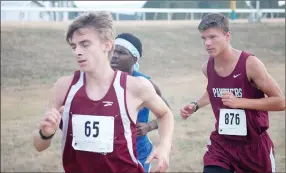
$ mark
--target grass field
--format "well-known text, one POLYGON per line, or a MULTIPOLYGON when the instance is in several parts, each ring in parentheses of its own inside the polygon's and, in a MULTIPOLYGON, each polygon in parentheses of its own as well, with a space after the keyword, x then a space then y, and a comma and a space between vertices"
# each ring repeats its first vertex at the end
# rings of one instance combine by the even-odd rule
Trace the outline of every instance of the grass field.
MULTIPOLYGON (((69 46, 65 43, 64 37, 66 26, 48 24, 38 25, 1 24, 1 172, 55 172, 62 171, 60 145, 60 133, 57 133, 52 145, 49 149, 41 153, 36 152, 33 146, 31 133, 38 125, 43 115, 47 102, 49 91, 53 84, 60 76, 72 74, 74 70, 78 68, 69 46)), ((141 71, 151 76, 161 89, 163 94, 168 101, 176 117, 174 138, 169 171, 176 172, 202 172, 202 158, 209 140, 209 135, 214 128, 214 118, 210 106, 200 110, 191 117, 185 121, 181 120, 179 110, 183 105, 199 97, 206 87, 206 80, 201 71, 201 65, 208 57, 201 43, 200 37, 196 27, 197 23, 169 23, 154 24, 144 23, 137 27, 131 24, 116 23, 117 32, 131 32, 138 36, 143 41, 143 57, 141 61, 141 71)), ((270 73, 278 83, 285 95, 285 23, 272 23, 257 24, 237 23, 232 24, 232 45, 237 48, 250 51, 261 59, 270 73)), ((278 172, 285 172, 285 112, 270 112, 270 127, 269 132, 276 146, 276 166, 278 172)), ((154 131, 149 134, 154 144, 158 143, 158 132, 154 131)))

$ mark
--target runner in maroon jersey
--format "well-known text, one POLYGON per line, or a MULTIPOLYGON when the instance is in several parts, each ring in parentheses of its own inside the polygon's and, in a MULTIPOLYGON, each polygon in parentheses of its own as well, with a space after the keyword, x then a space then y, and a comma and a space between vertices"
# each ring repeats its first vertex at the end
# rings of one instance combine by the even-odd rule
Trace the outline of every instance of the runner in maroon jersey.
POLYGON ((195 102, 188 104, 181 109, 181 117, 185 119, 202 107, 211 104, 216 120, 215 128, 210 137, 211 142, 204 156, 204 173, 220 173, 241 172, 275 172, 274 153, 273 144, 267 132, 269 126, 268 111, 281 111, 285 110, 285 99, 277 84, 266 70, 263 63, 256 57, 246 52, 231 48, 230 41, 231 36, 229 28, 229 22, 227 18, 220 14, 209 14, 203 18, 198 27, 205 47, 210 56, 209 60, 204 64, 202 70, 208 81, 207 89, 201 97, 195 102), (268 97, 264 97, 265 93, 268 97))
POLYGON ((111 14, 104 12, 93 13, 83 14, 70 24, 67 33, 66 40, 70 45, 76 57, 80 70, 75 72, 73 76, 69 76, 61 77, 56 83, 52 90, 49 108, 40 124, 40 129, 35 132, 34 139, 34 146, 38 151, 42 151, 46 149, 50 146, 52 138, 59 126, 62 131, 62 161, 65 172, 95 172, 102 173, 123 172, 141 173, 145 172, 137 159, 136 148, 136 123, 138 111, 142 107, 146 107, 152 111, 158 118, 160 126, 159 128, 160 140, 158 147, 153 150, 146 162, 150 162, 154 158, 158 159, 158 166, 153 171, 165 172, 168 168, 172 137, 174 125, 174 119, 170 110, 161 98, 157 95, 153 86, 148 80, 142 77, 133 77, 120 71, 113 71, 109 63, 109 59, 112 55, 114 48, 114 28, 111 14))

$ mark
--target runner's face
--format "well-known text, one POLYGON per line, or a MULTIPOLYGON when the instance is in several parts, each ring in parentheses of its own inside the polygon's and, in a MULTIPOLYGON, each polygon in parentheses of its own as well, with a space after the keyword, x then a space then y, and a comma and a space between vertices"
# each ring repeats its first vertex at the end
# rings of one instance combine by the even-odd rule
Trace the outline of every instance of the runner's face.
POLYGON ((91 28, 82 28, 76 31, 75 31, 72 37, 70 45, 72 49, 78 63, 81 69, 85 72, 91 71, 99 65, 105 64, 103 62, 103 61, 107 61, 108 63, 108 52, 112 49, 112 45, 110 41, 105 41, 100 38, 100 34, 95 29, 91 28))
POLYGON ((136 57, 133 56, 127 49, 122 46, 118 45, 115 45, 115 49, 112 57, 110 63, 112 68, 115 69, 126 72, 129 72, 130 70, 136 62, 136 57))
POLYGON ((225 32, 221 30, 223 29, 217 28, 210 28, 206 30, 201 32, 201 37, 206 50, 210 56, 215 57, 218 55, 227 48, 230 38, 230 32, 225 32))

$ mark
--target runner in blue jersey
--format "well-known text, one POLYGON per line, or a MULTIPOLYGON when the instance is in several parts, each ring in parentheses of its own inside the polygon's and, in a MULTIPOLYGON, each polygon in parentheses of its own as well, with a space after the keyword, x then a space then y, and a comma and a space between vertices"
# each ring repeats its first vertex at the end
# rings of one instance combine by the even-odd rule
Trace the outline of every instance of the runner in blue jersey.
MULTIPOLYGON (((133 35, 129 33, 122 33, 116 37, 115 42, 115 48, 113 56, 110 63, 113 69, 116 69, 121 71, 126 72, 130 75, 137 77, 141 76, 147 78, 153 85, 158 95, 162 97, 161 92, 157 85, 152 82, 149 76, 139 72, 139 60, 142 55, 142 46, 141 42, 138 38, 133 35)), ((158 128, 157 120, 154 120, 148 123, 149 117, 149 111, 147 108, 143 108, 138 112, 137 125, 137 131, 136 148, 138 155, 139 162, 143 165, 145 172, 149 172, 152 164, 146 164, 145 162, 152 150, 152 143, 147 135, 147 133, 158 128)), ((165 102, 168 106, 168 103, 162 98, 165 102)))

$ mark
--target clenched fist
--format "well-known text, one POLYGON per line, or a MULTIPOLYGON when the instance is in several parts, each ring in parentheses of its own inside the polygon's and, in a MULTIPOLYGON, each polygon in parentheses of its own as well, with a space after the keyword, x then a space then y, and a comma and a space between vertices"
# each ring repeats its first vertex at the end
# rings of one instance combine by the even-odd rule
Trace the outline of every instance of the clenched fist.
POLYGON ((232 108, 238 108, 239 102, 240 101, 239 98, 235 97, 232 92, 223 92, 221 99, 222 97, 222 101, 224 105, 229 107, 232 108))
POLYGON ((40 125, 40 129, 43 135, 47 137, 52 135, 58 128, 60 123, 62 114, 64 109, 64 106, 62 106, 59 110, 55 109, 53 109, 45 113, 44 118, 41 122, 40 125))

